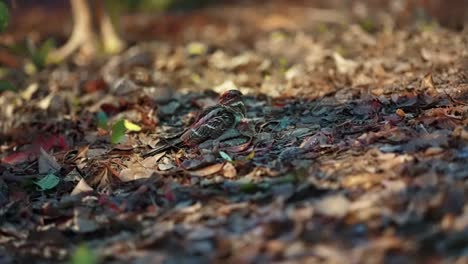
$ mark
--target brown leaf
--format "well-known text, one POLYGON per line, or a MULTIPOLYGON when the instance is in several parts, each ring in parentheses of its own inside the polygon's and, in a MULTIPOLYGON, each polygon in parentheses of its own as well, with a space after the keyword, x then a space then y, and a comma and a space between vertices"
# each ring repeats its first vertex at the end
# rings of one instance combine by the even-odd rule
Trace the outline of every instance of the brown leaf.
POLYGON ((340 194, 335 194, 337 195, 331 195, 327 196, 320 200, 315 204, 315 208, 317 212, 323 215, 331 217, 337 217, 339 218, 345 216, 348 212, 350 206, 350 202, 345 196, 340 194))
POLYGON ((152 175, 154 171, 143 167, 138 165, 137 165, 121 170, 118 177, 121 181, 126 182, 135 180, 139 179, 148 178, 152 175))
POLYGON ((134 147, 130 144, 128 144, 128 142, 123 143, 125 144, 118 144, 114 146, 113 150, 124 151, 130 151, 134 149, 134 147))
POLYGON ((430 95, 436 95, 437 93, 436 87, 435 87, 433 79, 432 73, 429 73, 425 75, 421 81, 420 85, 420 89, 424 90, 426 92, 430 95))
POLYGON ((457 58, 451 54, 447 52, 431 50, 427 48, 423 47, 420 52, 422 58, 427 61, 436 64, 447 64, 452 62, 457 58))
POLYGON ((216 173, 220 171, 224 167, 224 163, 215 163, 217 164, 210 165, 206 167, 197 170, 191 171, 190 170, 190 174, 193 176, 197 176, 202 177, 211 175, 216 173))
POLYGON ((93 191, 93 188, 88 185, 84 179, 81 179, 78 183, 74 188, 70 195, 76 195, 85 192, 93 191))
POLYGON ((234 165, 233 164, 228 162, 223 166, 222 171, 223 176, 225 176, 227 178, 232 178, 236 176, 237 175, 237 171, 234 165))
POLYGON ((102 188, 108 187, 112 182, 112 177, 107 167, 100 165, 98 165, 91 177, 90 183, 89 181, 90 186, 102 188))
POLYGON ((334 60, 338 73, 343 74, 353 74, 356 70, 359 65, 358 63, 352 60, 343 58, 340 54, 335 52, 332 56, 334 60))
POLYGON ((154 168, 159 160, 166 154, 166 152, 162 152, 152 156, 151 156, 145 159, 141 162, 141 165, 146 168, 154 168))
POLYGON ((425 75, 421 81, 421 85, 420 85, 422 89, 427 88, 431 89, 435 89, 435 85, 434 85, 432 73, 429 73, 425 75))
POLYGON ((350 189, 355 188, 359 188, 368 189, 374 186, 379 184, 382 180, 382 176, 378 174, 373 173, 361 172, 363 173, 358 173, 350 175, 348 175, 341 180, 343 187, 350 189))
POLYGON ((405 117, 406 113, 402 109, 398 108, 396 111, 396 114, 401 117, 405 117))

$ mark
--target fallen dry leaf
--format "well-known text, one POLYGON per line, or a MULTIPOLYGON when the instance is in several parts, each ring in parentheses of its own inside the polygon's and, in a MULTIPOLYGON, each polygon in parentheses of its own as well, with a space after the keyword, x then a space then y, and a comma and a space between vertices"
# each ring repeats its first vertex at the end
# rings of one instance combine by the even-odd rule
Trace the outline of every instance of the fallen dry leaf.
POLYGON ((340 54, 335 52, 332 56, 334 60, 337 70, 340 74, 353 74, 357 68, 358 67, 358 63, 352 60, 347 59, 343 58, 340 54))
POLYGON ((318 213, 326 216, 339 218, 345 216, 348 212, 351 203, 350 202, 344 195, 340 194, 335 194, 337 195, 330 195, 323 198, 316 202, 314 207, 318 213))
POLYGON ((236 176, 237 175, 237 171, 235 167, 232 163, 228 162, 223 166, 222 171, 222 175, 227 178, 232 178, 236 176))
POLYGON ((156 171, 157 170, 152 169, 148 169, 138 164, 136 164, 126 169, 122 169, 119 174, 119 179, 124 182, 133 181, 138 179, 142 179, 151 177, 156 171))
POLYGON ((55 159, 42 148, 40 148, 40 155, 38 159, 38 170, 40 174, 45 174, 51 172, 55 172, 59 171, 61 167, 55 159))
POLYGON ((74 188, 70 194, 71 195, 76 195, 85 192, 93 191, 93 188, 88 185, 84 179, 81 179, 74 188))
POLYGON ((224 163, 217 163, 201 168, 202 169, 192 170, 188 172, 193 176, 205 177, 206 176, 212 175, 221 171, 221 170, 224 166, 224 163))

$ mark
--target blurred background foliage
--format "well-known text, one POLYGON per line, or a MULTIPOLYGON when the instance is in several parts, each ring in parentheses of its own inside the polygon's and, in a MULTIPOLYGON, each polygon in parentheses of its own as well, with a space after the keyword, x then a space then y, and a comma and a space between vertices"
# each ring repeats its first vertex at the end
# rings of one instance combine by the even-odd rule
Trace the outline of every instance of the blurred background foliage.
POLYGON ((105 5, 112 6, 117 6, 122 7, 130 11, 137 11, 148 12, 161 11, 184 10, 188 10, 205 6, 205 5, 210 4, 217 3, 213 0, 123 0, 121 1, 107 0, 105 5))
MULTIPOLYGON (((227 1, 205 0, 118 0, 120 1, 112 0, 95 0, 98 1, 104 1, 107 6, 127 11, 145 11, 152 12, 157 11, 180 10, 189 10, 191 9, 205 6, 207 4, 214 4, 227 1)), ((69 5, 68 1, 60 0, 0 0, 0 4, 5 3, 11 7, 20 8, 25 6, 38 5, 39 3, 46 6, 69 5)))
POLYGON ((7 26, 9 22, 9 12, 7 7, 6 4, 0 1, 0 32, 4 30, 7 26))
MULTIPOLYGON (((176 11, 188 11, 226 1, 204 0, 123 0, 117 1, 113 0, 85 0, 91 5, 91 9, 96 8, 99 1, 104 4, 106 12, 110 17, 113 22, 114 26, 118 26, 121 14, 136 13, 144 13, 155 14, 176 11)), ((12 43, 0 43, 0 48, 6 50, 11 54, 29 59, 28 68, 27 72, 33 73, 42 68, 47 64, 47 58, 49 53, 57 47, 56 42, 56 36, 48 36, 39 40, 32 40, 30 34, 27 34, 24 40, 12 43)), ((39 7, 65 10, 70 8, 70 1, 58 0, 41 0, 40 3, 36 0, 0 0, 0 32, 5 30, 9 24, 15 24, 22 20, 21 16, 25 10, 39 7)))

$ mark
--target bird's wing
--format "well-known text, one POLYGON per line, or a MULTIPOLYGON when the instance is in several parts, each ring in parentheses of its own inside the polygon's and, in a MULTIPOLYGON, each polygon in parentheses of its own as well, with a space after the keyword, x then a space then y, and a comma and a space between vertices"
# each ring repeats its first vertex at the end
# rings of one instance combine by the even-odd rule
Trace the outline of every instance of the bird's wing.
POLYGON ((204 109, 198 113, 193 124, 192 125, 196 123, 201 119, 208 115, 211 112, 219 108, 221 106, 217 105, 213 105, 204 109))
POLYGON ((220 106, 216 107, 212 107, 209 112, 205 112, 199 116, 201 117, 181 136, 183 142, 188 145, 196 145, 209 139, 214 139, 218 137, 222 134, 228 129, 234 126, 236 121, 235 114, 224 107, 220 106))

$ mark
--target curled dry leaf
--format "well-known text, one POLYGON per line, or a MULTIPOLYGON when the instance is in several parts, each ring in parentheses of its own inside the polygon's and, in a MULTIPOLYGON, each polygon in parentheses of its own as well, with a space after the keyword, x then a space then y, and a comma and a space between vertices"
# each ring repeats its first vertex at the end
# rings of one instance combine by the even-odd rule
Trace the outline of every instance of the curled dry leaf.
POLYGON ((94 187, 104 188, 107 187, 112 184, 112 176, 107 167, 100 165, 93 169, 96 170, 92 175, 90 181, 89 179, 89 184, 94 187))
POLYGON ((141 163, 142 166, 146 168, 154 168, 159 160, 166 154, 166 151, 162 152, 144 159, 141 163))
POLYGON ((429 73, 425 75, 421 81, 420 88, 423 89, 430 91, 436 91, 436 90, 433 79, 432 73, 429 73))
POLYGON ((155 171, 156 170, 150 169, 148 169, 139 164, 134 164, 128 168, 121 170, 119 174, 119 179, 124 182, 132 181, 135 180, 139 179, 148 178, 152 176, 155 171))
POLYGON ((93 191, 93 188, 88 185, 84 179, 81 179, 78 183, 74 188, 70 194, 71 195, 76 195, 85 192, 93 191))
POLYGON ((222 173, 224 177, 229 178, 233 178, 237 175, 237 171, 235 167, 232 163, 228 162, 223 166, 222 171, 222 173))
POLYGON ((202 177, 212 175, 221 171, 222 168, 223 170, 224 163, 216 163, 203 168, 192 171, 189 171, 189 173, 193 176, 197 176, 202 177))

